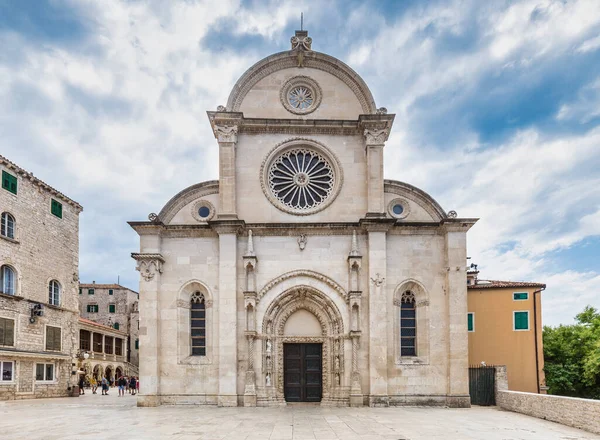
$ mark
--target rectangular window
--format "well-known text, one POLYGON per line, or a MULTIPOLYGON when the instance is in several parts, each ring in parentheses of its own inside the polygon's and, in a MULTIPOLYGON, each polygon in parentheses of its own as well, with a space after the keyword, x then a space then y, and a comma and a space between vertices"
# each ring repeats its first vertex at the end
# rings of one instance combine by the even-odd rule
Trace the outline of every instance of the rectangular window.
POLYGON ((61 351, 61 327, 56 327, 46 325, 46 350, 55 351, 61 351))
POLYGON ((513 300, 517 301, 518 300, 527 300, 528 298, 528 293, 526 292, 516 292, 514 293, 513 294, 513 300))
POLYGON ((54 381, 54 364, 36 364, 36 381, 54 381))
POLYGON ((109 289, 109 295, 113 295, 113 289, 109 289))
POLYGON ((109 304, 108 311, 109 309, 109 313, 115 313, 116 311, 116 305, 114 304, 109 304))
POLYGON ((79 288, 79 293, 81 296, 82 292, 82 288, 79 288))
POLYGON ((113 337, 105 336, 105 353, 108 354, 113 354, 113 337))
POLYGON ((14 346, 14 325, 15 321, 12 319, 0 318, 0 345, 7 346, 14 346))
POLYGON ((17 194, 17 177, 10 174, 5 171, 2 171, 2 188, 14 194, 17 194))
POLYGON ((520 331, 518 330, 524 331, 529 330, 529 311, 513 311, 514 331, 520 331))
POLYGON ((94 295, 94 289, 92 288, 93 289, 88 289, 88 295, 94 295))
POLYGON ((468 332, 474 332, 474 313, 470 312, 468 314, 468 332))
POLYGON ((13 381, 14 363, 13 361, 0 361, 0 369, 1 371, 0 382, 11 382, 13 381))
POLYGON ((97 353, 102 353, 102 348, 103 350, 102 343, 102 334, 98 333, 94 333, 93 336, 93 351, 97 353))
POLYGON ((90 342, 91 333, 88 331, 84 330, 80 330, 80 350, 87 351, 91 350, 91 340, 90 342))
POLYGON ((98 313, 98 305, 96 304, 88 304, 87 307, 87 312, 90 313, 98 313))
POLYGON ((139 339, 136 339, 135 342, 135 348, 136 350, 139 349, 139 339))
POLYGON ((62 204, 54 199, 51 199, 51 213, 57 217, 62 219, 62 204))
POLYGON ((119 338, 116 338, 115 341, 115 355, 120 356, 122 355, 122 352, 123 340, 119 338))

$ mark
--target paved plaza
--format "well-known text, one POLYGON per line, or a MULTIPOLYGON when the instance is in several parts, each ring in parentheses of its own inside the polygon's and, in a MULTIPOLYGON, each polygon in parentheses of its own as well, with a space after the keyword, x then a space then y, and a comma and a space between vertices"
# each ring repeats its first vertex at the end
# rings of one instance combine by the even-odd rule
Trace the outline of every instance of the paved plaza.
POLYGON ((118 397, 116 389, 108 396, 86 394, 78 398, 63 398, 0 402, 0 436, 3 440, 22 439, 129 439, 226 440, 327 439, 362 440, 461 440, 474 439, 497 440, 567 440, 600 439, 597 435, 558 424, 492 408, 475 407, 470 409, 420 408, 324 408, 313 406, 291 406, 279 408, 226 408, 191 406, 165 406, 157 408, 137 408, 133 396, 118 397))

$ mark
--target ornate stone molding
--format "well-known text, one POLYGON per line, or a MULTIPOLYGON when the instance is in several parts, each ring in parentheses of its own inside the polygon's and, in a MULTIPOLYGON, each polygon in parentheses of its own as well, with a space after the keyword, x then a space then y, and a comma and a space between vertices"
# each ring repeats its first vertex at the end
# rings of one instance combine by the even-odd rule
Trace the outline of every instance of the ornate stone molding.
POLYGON ((346 301, 348 300, 348 295, 344 288, 330 278, 320 273, 309 270, 295 270, 283 274, 268 282, 259 292, 257 298, 258 303, 264 295, 276 285, 286 280, 291 278, 303 276, 316 279, 323 282, 339 293, 342 298, 346 301))
POLYGON ((219 143, 237 143, 237 139, 238 127, 237 125, 218 125, 216 122, 213 127, 214 127, 214 133, 219 143))
POLYGON ((136 270, 138 270, 143 278, 147 282, 151 280, 155 277, 156 273, 162 273, 162 266, 165 261, 162 255, 157 253, 132 253, 131 255, 137 262, 136 270))
POLYGON ((266 156, 261 165, 259 177, 263 192, 269 201, 276 207, 284 212, 296 215, 310 215, 321 211, 326 208, 335 200, 339 193, 343 184, 344 177, 342 168, 339 160, 336 155, 323 144, 313 139, 299 137, 286 140, 277 144, 266 156), (283 153, 291 149, 299 148, 299 147, 314 151, 326 158, 333 169, 334 180, 332 189, 328 198, 320 204, 311 209, 301 210, 292 209, 279 201, 272 192, 269 186, 269 175, 271 164, 283 153))
MULTIPOLYGON (((336 77, 346 84, 355 94, 361 105, 364 114, 376 114, 376 106, 371 93, 366 84, 356 72, 343 62, 333 57, 319 52, 303 50, 301 63, 302 67, 322 70, 336 77)), ((298 51, 285 51, 268 57, 258 62, 247 70, 236 83, 228 99, 227 106, 228 111, 238 112, 244 99, 250 90, 262 79, 277 71, 298 67, 298 51)))
POLYGON ((377 146, 384 145, 388 138, 390 132, 390 128, 377 129, 373 128, 373 129, 366 128, 363 133, 365 137, 366 146, 377 146))
POLYGON ((218 194, 219 190, 219 182, 215 180, 211 180, 193 185, 181 191, 169 200, 158 215, 159 219, 165 224, 168 224, 176 214, 188 204, 197 199, 213 194, 218 194))
POLYGON ((191 208, 191 213, 194 219, 202 223, 206 223, 214 217, 216 211, 215 210, 214 205, 207 200, 203 199, 200 199, 193 204, 191 208), (199 209, 206 206, 209 210, 209 216, 202 218, 199 213, 199 209))
POLYGON ((409 216, 411 211, 410 204, 406 199, 402 198, 395 198, 389 202, 387 207, 388 213, 391 217, 399 219, 404 219, 409 216), (396 214, 393 209, 396 204, 401 204, 403 209, 402 213, 396 214))

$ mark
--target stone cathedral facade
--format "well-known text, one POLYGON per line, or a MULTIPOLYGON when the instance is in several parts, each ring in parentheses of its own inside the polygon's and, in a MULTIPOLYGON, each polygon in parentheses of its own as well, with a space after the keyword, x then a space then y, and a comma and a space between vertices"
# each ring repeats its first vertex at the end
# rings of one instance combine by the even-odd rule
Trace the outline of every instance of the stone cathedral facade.
POLYGON ((291 49, 262 59, 243 74, 231 92, 227 104, 207 113, 219 150, 219 181, 203 181, 181 191, 147 221, 129 223, 140 236, 140 251, 132 255, 140 272, 140 406, 184 403, 226 406, 271 406, 303 401, 342 406, 377 406, 423 404, 469 407, 468 380, 466 233, 476 219, 458 219, 453 211, 447 213, 427 193, 409 184, 383 178, 384 149, 395 117, 384 108, 377 108, 367 85, 354 70, 336 58, 312 50, 312 41, 306 31, 296 31, 291 49))

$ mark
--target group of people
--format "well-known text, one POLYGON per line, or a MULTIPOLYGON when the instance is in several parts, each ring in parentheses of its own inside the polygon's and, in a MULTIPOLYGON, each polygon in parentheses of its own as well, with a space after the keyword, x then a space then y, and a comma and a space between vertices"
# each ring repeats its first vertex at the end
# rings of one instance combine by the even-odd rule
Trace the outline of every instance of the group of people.
MULTIPOLYGON (((111 378, 104 376, 99 382, 93 375, 89 381, 89 385, 93 394, 97 394, 98 382, 100 383, 102 395, 107 395, 110 388, 116 385, 118 388, 119 396, 124 396, 126 389, 129 394, 135 395, 139 390, 139 380, 134 376, 129 377, 121 376, 115 381, 111 378)), ((83 374, 79 377, 79 387, 80 395, 85 394, 85 378, 83 374)))

